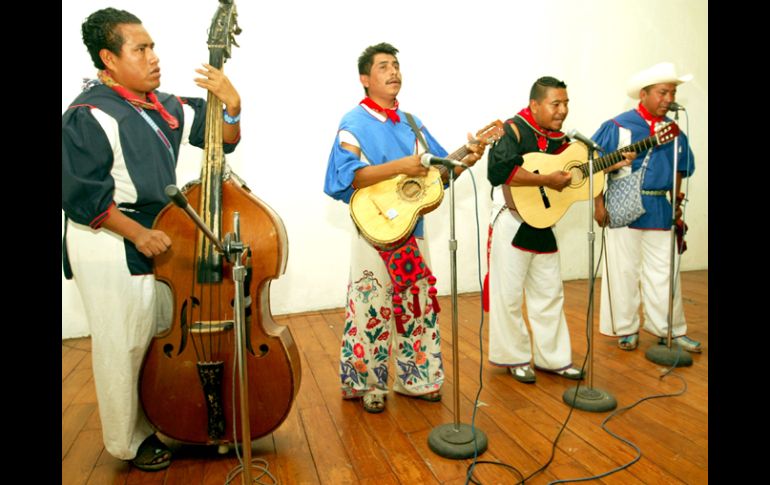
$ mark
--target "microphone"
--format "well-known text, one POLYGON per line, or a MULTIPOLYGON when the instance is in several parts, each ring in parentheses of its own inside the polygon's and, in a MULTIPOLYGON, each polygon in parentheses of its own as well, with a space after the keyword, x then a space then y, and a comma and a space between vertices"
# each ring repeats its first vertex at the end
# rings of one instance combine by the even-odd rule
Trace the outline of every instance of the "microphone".
POLYGON ((167 196, 179 207, 183 209, 187 207, 188 203, 187 199, 180 190, 174 185, 172 184, 165 187, 164 191, 167 196))
POLYGON ((668 111, 686 111, 685 107, 675 102, 671 102, 668 108, 668 111))
POLYGON ((466 169, 470 167, 469 166, 461 162, 444 158, 437 157, 429 153, 424 153, 421 157, 421 163, 424 167, 428 168, 432 165, 440 165, 456 167, 461 167, 466 169))
POLYGON ((213 234, 213 233, 206 224, 190 206, 186 198, 179 188, 172 184, 165 187, 164 191, 174 204, 183 209, 192 220, 207 236, 222 254, 227 254, 227 251, 217 236, 213 234))
POLYGON ((588 146, 588 147, 598 151, 604 152, 605 150, 599 145, 595 142, 589 138, 583 135, 575 129, 572 129, 568 134, 569 137, 577 140, 582 142, 588 146))

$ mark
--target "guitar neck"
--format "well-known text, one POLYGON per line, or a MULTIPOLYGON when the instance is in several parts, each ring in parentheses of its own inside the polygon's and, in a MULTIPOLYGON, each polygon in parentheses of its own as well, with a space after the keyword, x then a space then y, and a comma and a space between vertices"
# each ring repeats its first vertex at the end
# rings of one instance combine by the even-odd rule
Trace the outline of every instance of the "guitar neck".
MULTIPOLYGON (((470 150, 468 149, 467 144, 462 146, 450 154, 445 158, 458 161, 461 160, 470 153, 470 150)), ((481 143, 477 140, 473 140, 468 143, 477 144, 481 143)))
MULTIPOLYGON (((657 139, 654 135, 645 139, 617 150, 594 161, 594 173, 605 169, 622 160, 623 158, 623 154, 631 152, 638 153, 658 145, 657 139)), ((588 176, 588 163, 581 164, 581 170, 585 176, 588 176)))

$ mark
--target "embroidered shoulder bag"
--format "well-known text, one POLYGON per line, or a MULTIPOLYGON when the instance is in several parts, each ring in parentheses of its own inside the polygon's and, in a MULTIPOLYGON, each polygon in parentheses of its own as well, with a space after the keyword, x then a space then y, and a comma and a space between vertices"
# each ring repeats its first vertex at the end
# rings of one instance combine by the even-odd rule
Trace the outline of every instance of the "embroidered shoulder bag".
POLYGON ((609 177, 607 190, 605 194, 605 206, 608 213, 610 222, 609 226, 612 228, 624 227, 634 222, 646 212, 643 206, 642 200, 641 189, 644 176, 652 150, 649 150, 639 170, 619 179, 613 179, 609 177))

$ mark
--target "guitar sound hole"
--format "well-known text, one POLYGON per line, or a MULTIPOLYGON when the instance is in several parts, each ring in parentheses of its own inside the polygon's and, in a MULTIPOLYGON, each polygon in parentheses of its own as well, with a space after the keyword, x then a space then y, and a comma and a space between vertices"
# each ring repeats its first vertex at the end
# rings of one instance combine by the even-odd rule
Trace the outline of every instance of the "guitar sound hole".
POLYGON ((412 179, 408 179, 410 180, 405 180, 401 187, 401 192, 404 198, 408 200, 414 200, 418 199, 421 195, 423 190, 421 182, 412 179))
POLYGON ((573 167, 570 169, 570 173, 572 177, 571 181, 571 185, 574 186, 581 184, 583 182, 584 178, 583 174, 579 167, 573 167))

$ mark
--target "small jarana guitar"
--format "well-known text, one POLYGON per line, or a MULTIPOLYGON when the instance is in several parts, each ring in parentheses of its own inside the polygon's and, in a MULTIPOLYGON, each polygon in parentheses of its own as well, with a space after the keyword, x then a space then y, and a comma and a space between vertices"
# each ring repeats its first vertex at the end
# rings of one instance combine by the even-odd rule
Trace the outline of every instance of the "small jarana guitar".
MULTIPOLYGON (((384 248, 388 248, 406 238, 413 230, 419 216, 435 209, 443 199, 444 190, 440 172, 436 167, 431 167, 425 177, 412 177, 402 174, 354 191, 349 204, 351 216, 363 236, 374 245, 384 248)), ((488 144, 500 139, 504 133, 502 121, 496 120, 478 131, 474 142, 488 144)), ((447 156, 448 159, 461 160, 469 153, 468 147, 464 146, 447 156)))
MULTIPOLYGON (((517 210, 526 223, 536 228, 552 227, 566 212, 575 201, 589 199, 588 167, 586 146, 580 142, 573 142, 565 150, 558 154, 548 154, 536 152, 524 154, 522 168, 533 173, 547 174, 556 171, 569 172, 572 176, 571 183, 560 192, 545 186, 524 186, 508 187, 517 210)), ((602 193, 605 181, 603 170, 620 161, 623 157, 623 153, 631 152, 638 153, 647 149, 670 142, 681 132, 675 122, 669 122, 661 127, 655 134, 645 139, 612 152, 594 161, 594 198, 602 193)))

